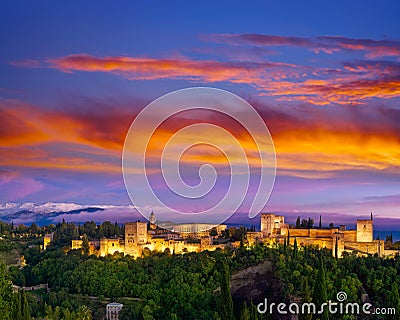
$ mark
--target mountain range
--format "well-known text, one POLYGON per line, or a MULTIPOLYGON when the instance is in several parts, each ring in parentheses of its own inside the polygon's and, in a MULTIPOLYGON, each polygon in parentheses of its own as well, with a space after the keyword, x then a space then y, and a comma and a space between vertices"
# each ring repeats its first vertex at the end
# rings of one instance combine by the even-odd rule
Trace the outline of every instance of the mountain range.
MULTIPOLYGON (((91 204, 85 205, 73 203, 66 203, 48 202, 40 204, 30 202, 22 203, 12 203, 0 203, 0 220, 9 223, 30 225, 34 222, 38 225, 45 225, 53 223, 58 223, 64 219, 69 222, 82 223, 93 220, 97 223, 108 221, 122 223, 140 220, 145 221, 144 217, 137 211, 133 205, 107 205, 91 204)), ((367 219, 371 216, 369 214, 357 216, 333 212, 331 213, 322 213, 322 220, 324 227, 333 222, 337 227, 340 224, 346 224, 348 228, 355 228, 356 219, 367 219)), ((400 219, 384 217, 378 215, 374 215, 374 230, 385 230, 396 231, 400 230, 400 219)), ((229 218, 225 223, 231 226, 236 226, 243 225, 248 227, 255 226, 258 230, 260 223, 259 216, 249 220, 246 214, 236 213, 229 218)), ((305 218, 311 217, 317 224, 321 213, 317 212, 276 212, 274 213, 284 215, 287 223, 294 224, 298 216, 305 218)), ((149 212, 153 211, 153 208, 145 208, 149 212)), ((157 217, 157 209, 154 210, 157 217)))
POLYGON ((13 222, 17 224, 30 224, 34 222, 39 225, 43 225, 52 223, 56 223, 64 219, 68 221, 80 222, 84 222, 89 220, 93 220, 97 222, 107 220, 114 220, 111 218, 115 217, 115 221, 124 222, 119 220, 125 220, 123 216, 127 215, 128 220, 142 218, 132 206, 97 205, 84 205, 72 203, 61 203, 49 202, 42 204, 38 204, 30 202, 26 203, 0 203, 0 220, 7 222, 13 222))

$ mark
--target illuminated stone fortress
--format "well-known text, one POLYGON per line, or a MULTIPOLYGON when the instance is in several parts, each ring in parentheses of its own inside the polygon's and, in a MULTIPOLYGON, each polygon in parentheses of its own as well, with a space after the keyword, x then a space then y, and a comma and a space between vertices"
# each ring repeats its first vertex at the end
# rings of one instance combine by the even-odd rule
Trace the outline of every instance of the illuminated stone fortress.
POLYGON ((261 231, 248 233, 247 237, 250 244, 256 241, 262 242, 268 244, 279 243, 283 244, 285 241, 293 246, 295 239, 299 246, 317 246, 321 248, 327 248, 331 250, 333 255, 341 257, 344 252, 356 252, 360 254, 377 254, 381 256, 385 255, 384 240, 373 240, 373 224, 372 213, 370 219, 366 220, 357 220, 356 230, 347 230, 345 224, 338 227, 322 228, 295 228, 289 227, 285 222, 284 216, 276 215, 272 213, 261 214, 261 231))
MULTIPOLYGON (((97 254, 101 256, 111 255, 117 252, 136 257, 140 257, 145 252, 155 251, 160 252, 168 251, 172 253, 200 252, 204 250, 212 251, 218 248, 222 248, 226 245, 220 244, 213 244, 213 240, 209 233, 212 228, 216 231, 216 236, 220 236, 223 231, 227 229, 227 225, 220 225, 216 226, 207 224, 194 223, 182 224, 172 224, 168 226, 168 229, 164 229, 157 226, 154 214, 152 213, 149 224, 146 222, 129 222, 125 224, 125 235, 124 239, 112 239, 104 238, 98 241, 89 241, 90 254, 97 254)), ((72 240, 71 249, 82 249, 83 239, 72 240)))
MULTIPOLYGON (((210 251, 227 246, 238 247, 238 243, 229 242, 214 244, 209 232, 213 228, 215 232, 215 237, 221 236, 227 228, 226 224, 216 226, 205 224, 192 223, 182 224, 169 224, 167 229, 158 226, 153 212, 149 222, 129 222, 125 224, 125 239, 110 239, 104 238, 98 241, 89 241, 90 253, 102 256, 111 255, 117 252, 134 257, 141 257, 144 253, 153 251, 162 252, 168 251, 172 253, 200 252, 204 250, 210 251)), ((333 256, 341 257, 344 252, 355 252, 360 255, 377 254, 381 257, 395 254, 390 250, 385 250, 384 240, 373 240, 373 224, 372 213, 370 219, 364 220, 357 220, 356 229, 348 230, 344 224, 339 227, 296 228, 285 223, 284 216, 271 213, 261 213, 260 232, 247 232, 246 246, 251 246, 257 243, 262 243, 269 246, 286 243, 293 246, 296 240, 298 247, 315 246, 332 250, 333 256)), ((72 249, 82 249, 82 239, 72 240, 72 249)))

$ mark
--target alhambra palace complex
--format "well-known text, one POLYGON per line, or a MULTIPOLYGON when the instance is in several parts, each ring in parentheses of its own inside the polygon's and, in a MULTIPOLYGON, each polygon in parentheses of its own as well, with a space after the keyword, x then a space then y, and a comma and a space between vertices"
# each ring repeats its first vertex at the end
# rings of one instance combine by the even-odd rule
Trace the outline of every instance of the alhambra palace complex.
POLYGON ((361 254, 377 254, 381 256, 385 255, 384 240, 373 240, 373 222, 372 215, 370 220, 357 220, 356 230, 346 230, 346 226, 342 225, 338 228, 311 228, 309 229, 289 228, 289 225, 284 223, 284 217, 272 214, 261 214, 261 232, 254 235, 263 239, 272 239, 277 242, 283 243, 287 238, 292 246, 295 240, 301 246, 307 246, 312 245, 330 249, 332 250, 332 254, 341 257, 344 251, 352 252, 355 251, 361 254))
MULTIPOLYGON (((312 245, 332 250, 332 254, 341 257, 343 252, 355 252, 360 255, 371 254, 377 254, 381 256, 390 256, 398 253, 391 250, 385 250, 384 240, 373 240, 373 223, 372 214, 369 220, 357 220, 356 230, 347 230, 345 226, 326 228, 294 228, 285 223, 284 216, 269 213, 261 215, 261 231, 255 232, 247 232, 247 238, 246 245, 250 246, 260 242, 270 246, 278 244, 289 243, 293 246, 295 241, 299 247, 312 245)), ((206 250, 210 251, 228 246, 237 247, 239 242, 227 242, 223 243, 214 240, 209 231, 213 226, 205 224, 175 224, 167 230, 159 227, 153 212, 150 217, 150 222, 130 222, 125 224, 125 239, 108 239, 104 238, 98 241, 89 241, 90 253, 104 256, 118 252, 135 257, 140 257, 145 250, 164 252, 167 248, 171 253, 199 252, 206 250)), ((72 240, 72 249, 82 249, 82 239, 72 240)), ((227 225, 219 225, 214 228, 218 237, 226 229, 227 225)), ((44 241, 44 248, 50 243, 52 235, 46 235, 44 241)))

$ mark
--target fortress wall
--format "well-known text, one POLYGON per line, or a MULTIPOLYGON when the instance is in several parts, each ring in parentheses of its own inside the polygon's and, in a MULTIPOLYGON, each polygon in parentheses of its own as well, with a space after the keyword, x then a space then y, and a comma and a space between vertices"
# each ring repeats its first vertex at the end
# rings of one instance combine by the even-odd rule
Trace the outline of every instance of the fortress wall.
POLYGON ((153 251, 158 251, 162 252, 165 250, 165 246, 164 244, 165 240, 162 238, 152 238, 150 243, 147 243, 147 244, 143 246, 146 247, 150 250, 153 251))
POLYGON ((290 238, 295 237, 308 237, 309 235, 309 230, 307 229, 289 229, 290 238))
POLYGON ((351 242, 345 243, 346 248, 349 248, 353 250, 357 250, 364 253, 373 254, 377 253, 381 256, 385 253, 384 246, 384 241, 382 240, 376 240, 372 242, 351 242))
POLYGON ((317 237, 317 229, 308 229, 308 231, 309 237, 313 237, 313 238, 317 237))
POLYGON ((154 239, 148 244, 142 245, 143 249, 146 248, 153 251, 153 250, 163 252, 168 248, 171 253, 181 254, 187 252, 200 252, 205 250, 213 251, 218 248, 224 249, 225 245, 212 245, 211 241, 207 238, 202 239, 202 243, 191 243, 189 244, 183 241, 167 240, 160 238, 154 239))
POLYGON ((189 252, 200 252, 201 250, 201 245, 198 243, 193 243, 189 244, 185 244, 183 250, 189 252))
POLYGON ((400 255, 400 250, 385 250, 384 253, 385 256, 391 257, 395 257, 399 255, 400 255))
POLYGON ((111 255, 117 252, 124 253, 125 249, 125 246, 121 244, 121 243, 120 239, 102 239, 100 242, 100 256, 105 256, 109 254, 111 255))
POLYGON ((260 232, 248 232, 246 238, 247 236, 247 240, 250 246, 254 245, 259 241, 262 239, 262 233, 260 232))
MULTIPOLYGON (((325 248, 331 249, 332 247, 332 239, 331 237, 327 238, 318 238, 302 237, 298 237, 300 238, 296 238, 298 246, 317 246, 321 248, 325 248)), ((289 244, 294 245, 294 238, 292 239, 291 237, 290 242, 291 243, 289 244)))
POLYGON ((344 241, 347 242, 356 242, 357 240, 357 230, 345 230, 344 233, 344 241))
POLYGON ((337 228, 333 229, 313 229, 311 230, 315 230, 316 237, 332 237, 332 234, 338 230, 337 228))
POLYGON ((294 229, 289 229, 290 237, 300 237, 321 238, 331 238, 333 233, 337 232, 338 230, 337 228, 329 229, 319 229, 315 228, 311 229, 306 229, 300 228, 302 229, 292 228, 294 229))

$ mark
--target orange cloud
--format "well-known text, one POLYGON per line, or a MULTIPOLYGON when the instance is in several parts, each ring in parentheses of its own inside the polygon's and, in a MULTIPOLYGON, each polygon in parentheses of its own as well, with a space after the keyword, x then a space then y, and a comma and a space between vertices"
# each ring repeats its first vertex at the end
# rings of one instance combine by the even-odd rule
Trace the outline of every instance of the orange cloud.
POLYGON ((84 153, 78 153, 71 155, 58 154, 58 152, 44 151, 43 148, 26 148, 16 147, 12 149, 6 149, 2 148, 2 156, 0 159, 0 166, 4 167, 23 168, 55 169, 60 170, 88 172, 96 173, 97 172, 114 174, 121 172, 121 167, 119 163, 115 161, 104 161, 86 157, 84 153))
POLYGON ((325 80, 307 80, 303 82, 296 82, 298 83, 283 81, 270 83, 265 87, 266 93, 261 93, 261 95, 274 96, 278 96, 277 101, 301 101, 319 105, 326 105, 334 103, 343 105, 352 104, 360 104, 364 101, 374 98, 388 99, 400 96, 400 79, 396 78, 368 79, 362 79, 356 80, 351 77, 340 78, 325 80))
POLYGON ((49 67, 66 72, 80 71, 91 72, 110 72, 132 80, 183 79, 191 81, 216 82, 220 81, 250 85, 256 88, 260 96, 276 96, 278 101, 299 101, 318 105, 339 104, 359 104, 372 99, 389 99, 398 97, 400 93, 399 64, 395 62, 366 62, 358 64, 345 64, 340 68, 332 69, 312 67, 276 62, 267 62, 231 61, 225 62, 208 60, 170 59, 162 59, 127 57, 98 57, 82 54, 63 57, 47 61, 49 67))
MULTIPOLYGON (((288 175, 311 177, 327 177, 348 170, 361 170, 374 171, 389 170, 400 173, 400 139, 399 132, 400 114, 396 109, 384 108, 373 109, 353 106, 349 107, 323 109, 311 106, 294 109, 275 109, 261 104, 253 103, 261 113, 271 132, 277 153, 278 169, 288 175)), ((15 167, 42 168, 96 172, 121 173, 121 154, 125 135, 133 118, 122 108, 116 108, 111 112, 99 111, 93 106, 85 112, 61 110, 46 110, 14 100, 2 100, 0 104, 0 112, 6 124, 1 127, 0 136, 0 166, 15 167)), ((167 121, 156 131, 147 151, 151 164, 159 158, 164 145, 175 132, 188 125, 198 122, 206 122, 221 126, 231 132, 245 149, 250 165, 256 168, 260 165, 256 145, 247 132, 234 120, 228 117, 206 111, 196 114, 196 118, 184 113, 167 121)), ((216 165, 226 165, 226 159, 222 154, 200 146, 181 159, 187 164, 196 166, 200 163, 210 162, 216 165)), ((215 137, 215 145, 227 148, 227 143, 221 138, 215 137)), ((313 81, 306 84, 310 86, 327 86, 325 82, 313 81)), ((197 142, 196 137, 192 137, 193 142, 197 142)))
POLYGON ((222 81, 227 81, 246 82, 246 79, 252 78, 256 75, 260 76, 265 75, 272 77, 282 76, 282 72, 281 68, 287 68, 292 66, 288 64, 267 62, 262 63, 258 62, 222 62, 207 60, 197 61, 186 59, 159 59, 127 57, 107 57, 101 58, 83 54, 78 55, 72 55, 47 61, 51 67, 66 72, 78 71, 101 72, 112 72, 123 76, 129 79, 138 80, 175 79, 201 80, 213 82, 222 81))
MULTIPOLYGON (((273 139, 277 155, 278 169, 288 175, 317 178, 334 176, 339 172, 350 170, 363 171, 377 171, 388 170, 392 172, 400 173, 400 146, 399 125, 400 113, 392 109, 377 108, 379 110, 355 107, 340 109, 322 109, 310 106, 301 108, 296 111, 289 109, 285 111, 280 111, 260 105, 255 103, 270 129, 273 139)), ((224 116, 215 113, 213 117, 205 117, 208 123, 218 125, 230 131, 244 148, 250 165, 256 168, 260 165, 256 146, 247 132, 224 116)), ((149 158, 160 159, 164 146, 174 133, 193 122, 190 118, 181 116, 176 122, 167 122, 159 129, 155 133, 150 143, 148 154, 149 158)), ((202 145, 198 145, 181 159, 184 163, 196 166, 206 163, 212 163, 217 166, 224 166, 228 163, 224 155, 217 151, 202 145)), ((223 149, 229 144, 221 137, 215 137, 213 143, 223 149)), ((194 142, 199 141, 197 136, 187 139, 194 142)))
POLYGON ((0 128, 0 134, 2 138, 0 142, 0 146, 32 145, 55 142, 60 143, 72 143, 84 145, 90 145, 91 147, 112 150, 119 150, 120 146, 123 142, 127 130, 130 124, 132 115, 130 113, 121 111, 113 113, 111 109, 107 112, 92 110, 88 113, 70 110, 62 110, 58 111, 50 110, 44 110, 32 105, 16 100, 0 100, 0 116, 5 120, 4 124, 0 128))
POLYGON ((65 170, 110 172, 117 173, 121 172, 120 159, 120 152, 126 131, 130 123, 129 117, 123 112, 104 114, 92 110, 89 115, 84 113, 62 110, 57 111, 51 110, 44 110, 35 106, 16 100, 0 100, 0 115, 5 122, 0 128, 0 166, 59 169, 65 170))

